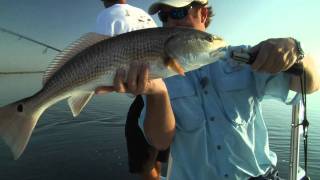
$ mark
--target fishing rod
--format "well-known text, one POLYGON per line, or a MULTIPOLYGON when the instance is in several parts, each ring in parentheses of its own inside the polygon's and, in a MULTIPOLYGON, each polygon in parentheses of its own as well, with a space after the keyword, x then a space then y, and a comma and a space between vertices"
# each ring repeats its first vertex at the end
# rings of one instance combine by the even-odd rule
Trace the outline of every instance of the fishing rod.
POLYGON ((0 31, 2 31, 9 34, 13 35, 26 40, 45 47, 47 48, 43 51, 44 53, 47 52, 47 49, 51 49, 58 52, 59 52, 63 51, 59 49, 47 44, 33 39, 26 36, 12 31, 2 27, 0 27, 0 31))
MULTIPOLYGON (((57 52, 62 52, 62 50, 54 47, 45 43, 38 41, 26 36, 12 31, 2 27, 0 27, 0 31, 19 37, 19 39, 24 39, 33 43, 40 45, 40 46, 44 46, 46 49, 42 52, 45 53, 47 52, 47 49, 51 49, 57 52)), ((15 74, 20 73, 18 74, 35 73, 42 73, 45 71, 33 71, 31 72, 0 72, 0 74, 15 74)))
MULTIPOLYGON (((308 164, 308 131, 309 123, 307 119, 307 113, 306 80, 306 75, 302 63, 296 63, 285 72, 299 76, 300 81, 301 93, 302 98, 301 98, 300 102, 292 107, 292 120, 290 148, 289 176, 289 180, 295 180, 299 179, 304 180, 308 180, 312 179, 308 175, 308 168, 307 170, 308 164), (299 153, 300 137, 301 133, 299 128, 302 127, 303 146, 304 154, 304 170, 299 167, 299 153)), ((235 60, 242 63, 251 64, 255 61, 256 55, 248 54, 249 53, 232 52, 231 57, 235 60)))

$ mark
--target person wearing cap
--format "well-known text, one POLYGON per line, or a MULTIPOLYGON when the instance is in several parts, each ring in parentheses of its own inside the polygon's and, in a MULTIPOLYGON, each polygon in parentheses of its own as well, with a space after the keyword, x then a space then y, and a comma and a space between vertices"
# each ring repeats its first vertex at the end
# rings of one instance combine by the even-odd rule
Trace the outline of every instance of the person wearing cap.
MULTIPOLYGON (((257 180, 272 179, 280 179, 276 169, 277 158, 275 153, 270 150, 269 146, 267 129, 261 111, 261 100, 268 98, 277 99, 287 104, 296 103, 299 98, 299 93, 295 93, 292 99, 289 90, 300 92, 300 77, 283 72, 297 62, 303 65, 305 73, 305 89, 308 94, 319 90, 319 75, 315 68, 313 59, 308 56, 305 56, 297 40, 290 38, 267 39, 254 47, 242 46, 226 46, 228 52, 224 58, 219 61, 202 67, 196 70, 188 72, 183 76, 178 75, 164 79, 148 80, 149 70, 148 65, 132 63, 127 75, 131 77, 126 81, 124 71, 119 69, 116 74, 114 82, 114 91, 121 93, 143 94, 144 106, 139 118, 139 125, 148 143, 160 151, 169 148, 172 158, 171 170, 167 178, 174 180, 243 179, 257 180), (254 63, 250 65, 236 63, 230 56, 231 51, 249 52, 256 55, 254 63)), ((157 13, 164 27, 191 27, 204 32, 212 17, 212 9, 208 5, 207 0, 159 0, 150 6, 149 14, 157 13)))

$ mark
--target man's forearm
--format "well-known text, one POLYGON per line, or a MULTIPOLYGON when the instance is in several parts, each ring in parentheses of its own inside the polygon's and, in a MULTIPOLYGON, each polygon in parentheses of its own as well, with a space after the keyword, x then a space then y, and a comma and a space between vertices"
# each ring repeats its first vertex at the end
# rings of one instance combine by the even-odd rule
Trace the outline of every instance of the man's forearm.
POLYGON ((147 95, 146 117, 144 123, 144 130, 147 137, 150 143, 156 148, 160 150, 167 149, 170 145, 173 139, 175 132, 175 120, 173 112, 171 107, 170 100, 169 96, 167 92, 163 92, 163 93, 155 95, 147 95))
MULTIPOLYGON (((311 93, 319 90, 320 86, 320 83, 319 70, 318 70, 314 61, 310 56, 306 56, 303 60, 303 64, 305 73, 306 73, 306 93, 311 93)), ((300 77, 296 76, 293 75, 291 79, 290 89, 295 91, 297 92, 301 92, 300 77)))

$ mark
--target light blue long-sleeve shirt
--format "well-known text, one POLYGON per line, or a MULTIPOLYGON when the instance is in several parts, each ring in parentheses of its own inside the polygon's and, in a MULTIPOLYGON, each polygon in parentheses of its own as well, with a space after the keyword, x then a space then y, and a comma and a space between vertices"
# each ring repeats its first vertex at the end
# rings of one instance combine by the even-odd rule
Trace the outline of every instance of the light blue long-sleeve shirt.
MULTIPOLYGON (((261 111, 261 101, 267 97, 275 98, 288 104, 294 101, 289 102, 289 88, 290 76, 284 73, 280 73, 276 75, 254 72, 250 66, 237 64, 227 56, 225 58, 217 62, 187 73, 185 77, 181 76, 176 76, 165 79, 165 81, 169 94, 176 122, 176 133, 173 141, 171 145, 171 154, 173 159, 172 172, 170 176, 170 180, 194 180, 225 179, 246 179, 264 174, 270 166, 275 166, 277 162, 276 154, 269 149, 269 143, 267 129, 261 111)), ((145 111, 145 107, 139 120, 139 124, 141 128, 143 127, 145 111)), ((228 50, 237 48, 235 47, 229 47, 228 50)))

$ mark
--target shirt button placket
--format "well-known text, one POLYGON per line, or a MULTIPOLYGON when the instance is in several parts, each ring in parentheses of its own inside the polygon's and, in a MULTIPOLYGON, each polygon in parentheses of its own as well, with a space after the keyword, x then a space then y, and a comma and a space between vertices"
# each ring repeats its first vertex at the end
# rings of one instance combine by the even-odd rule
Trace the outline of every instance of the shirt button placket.
POLYGON ((202 77, 200 81, 200 86, 201 84, 202 89, 205 89, 209 82, 209 81, 208 77, 202 77))
POLYGON ((207 89, 206 91, 207 84, 208 86, 209 81, 208 77, 203 77, 202 79, 201 77, 200 84, 203 90, 205 95, 209 94, 208 93, 207 89))

